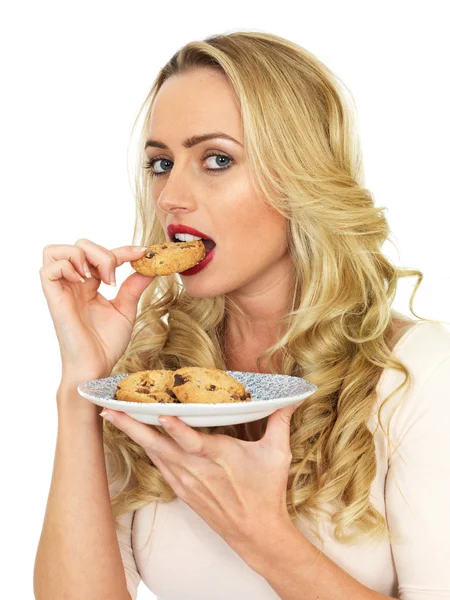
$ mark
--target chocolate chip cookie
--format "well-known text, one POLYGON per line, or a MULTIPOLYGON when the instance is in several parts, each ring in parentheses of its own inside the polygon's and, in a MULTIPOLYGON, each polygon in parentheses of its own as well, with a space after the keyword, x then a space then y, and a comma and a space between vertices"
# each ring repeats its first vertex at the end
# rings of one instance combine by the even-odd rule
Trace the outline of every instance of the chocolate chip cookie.
POLYGON ((116 389, 115 395, 115 399, 122 400, 149 403, 181 403, 172 391, 173 375, 173 371, 161 369, 159 370, 149 370, 136 372, 125 377, 120 381, 116 389))
POLYGON ((244 386, 230 375, 220 369, 196 367, 184 367, 174 371, 165 369, 141 371, 128 375, 119 382, 115 394, 115 399, 119 400, 152 403, 217 403, 250 401, 251 393, 246 391, 244 386))
POLYGON ((141 258, 130 262, 132 267, 138 272, 146 276, 167 275, 178 272, 182 272, 198 264, 206 256, 206 251, 205 246, 202 240, 195 240, 190 242, 169 242, 149 246, 145 255, 141 258))
POLYGON ((172 373, 173 379, 172 391, 182 403, 217 403, 250 401, 251 396, 250 392, 246 392, 245 387, 230 375, 222 370, 212 368, 192 367, 184 367, 176 370, 172 373))

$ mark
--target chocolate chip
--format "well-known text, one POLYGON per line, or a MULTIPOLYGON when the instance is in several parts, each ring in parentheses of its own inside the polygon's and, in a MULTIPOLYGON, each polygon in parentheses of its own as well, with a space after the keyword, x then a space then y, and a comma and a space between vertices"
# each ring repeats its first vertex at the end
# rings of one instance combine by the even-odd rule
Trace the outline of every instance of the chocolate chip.
POLYGON ((212 391, 216 390, 216 386, 212 384, 210 385, 206 388, 208 391, 212 391))
POLYGON ((236 400, 240 398, 238 394, 231 394, 231 398, 236 400))
POLYGON ((147 389, 142 387, 143 388, 137 388, 136 392, 137 391, 139 393, 145 394, 149 394, 150 392, 151 391, 147 389))
POLYGON ((174 377, 174 382, 173 387, 179 386, 184 384, 190 381, 191 380, 187 377, 183 377, 183 376, 179 374, 175 374, 174 377))
POLYGON ((166 388, 166 390, 165 390, 168 395, 173 398, 177 398, 176 396, 170 388, 166 388))
POLYGON ((163 249, 167 249, 167 246, 166 245, 162 245, 161 249, 162 248, 163 249))
POLYGON ((243 401, 247 399, 247 398, 251 398, 251 393, 249 392, 244 393, 241 397, 241 398, 243 401))
POLYGON ((147 257, 145 258, 149 258, 149 259, 153 258, 156 254, 157 253, 151 252, 145 256, 147 257))
POLYGON ((174 403, 181 403, 181 401, 177 398, 175 396, 174 403))

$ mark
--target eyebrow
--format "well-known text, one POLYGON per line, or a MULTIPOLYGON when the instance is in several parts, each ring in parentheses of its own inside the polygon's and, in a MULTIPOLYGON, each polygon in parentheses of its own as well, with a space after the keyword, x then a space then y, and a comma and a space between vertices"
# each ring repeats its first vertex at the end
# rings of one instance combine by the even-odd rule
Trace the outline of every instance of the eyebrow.
MULTIPOLYGON (((207 140, 212 139, 221 138, 230 140, 242 146, 242 144, 232 137, 222 132, 216 132, 212 133, 193 136, 184 140, 182 143, 183 147, 187 148, 191 148, 195 145, 207 140)), ((168 149, 168 146, 162 142, 155 140, 150 139, 146 141, 145 148, 150 147, 162 148, 163 149, 168 149)))

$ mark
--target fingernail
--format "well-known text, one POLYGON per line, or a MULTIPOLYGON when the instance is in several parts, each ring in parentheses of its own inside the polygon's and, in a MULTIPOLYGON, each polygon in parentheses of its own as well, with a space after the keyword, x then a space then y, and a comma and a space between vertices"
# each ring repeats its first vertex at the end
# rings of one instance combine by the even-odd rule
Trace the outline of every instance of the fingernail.
POLYGON ((135 246, 137 247, 133 247, 133 251, 138 252, 136 253, 140 253, 148 249, 146 248, 148 247, 139 247, 135 246))
POLYGON ((114 416, 109 412, 105 410, 102 410, 102 412, 100 414, 102 417, 112 423, 114 423, 114 416))
POLYGON ((169 429, 170 425, 168 419, 162 416, 161 415, 158 419, 160 423, 165 429, 169 429))
POLYGON ((116 284, 115 275, 113 274, 110 279, 110 284, 111 286, 116 287, 116 284))
POLYGON ((86 262, 84 262, 83 265, 83 269, 85 273, 87 278, 91 278, 92 276, 89 270, 89 268, 86 262))

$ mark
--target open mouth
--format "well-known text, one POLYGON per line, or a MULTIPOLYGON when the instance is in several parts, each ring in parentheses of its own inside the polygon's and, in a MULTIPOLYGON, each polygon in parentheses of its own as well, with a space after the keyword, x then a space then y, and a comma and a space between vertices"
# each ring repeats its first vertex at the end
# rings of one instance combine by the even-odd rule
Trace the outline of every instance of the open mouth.
POLYGON ((210 239, 202 239, 203 242, 205 247, 206 252, 208 252, 213 249, 216 245, 214 241, 210 239))
MULTIPOLYGON (((174 236, 179 234, 175 234, 172 238, 172 242, 176 242, 176 243, 188 241, 193 241, 202 240, 204 244, 207 253, 213 249, 216 245, 216 244, 213 240, 206 238, 200 238, 193 236, 189 236, 188 235, 189 239, 178 239, 178 238, 174 236)), ((185 234, 181 237, 185 238, 185 234)))

